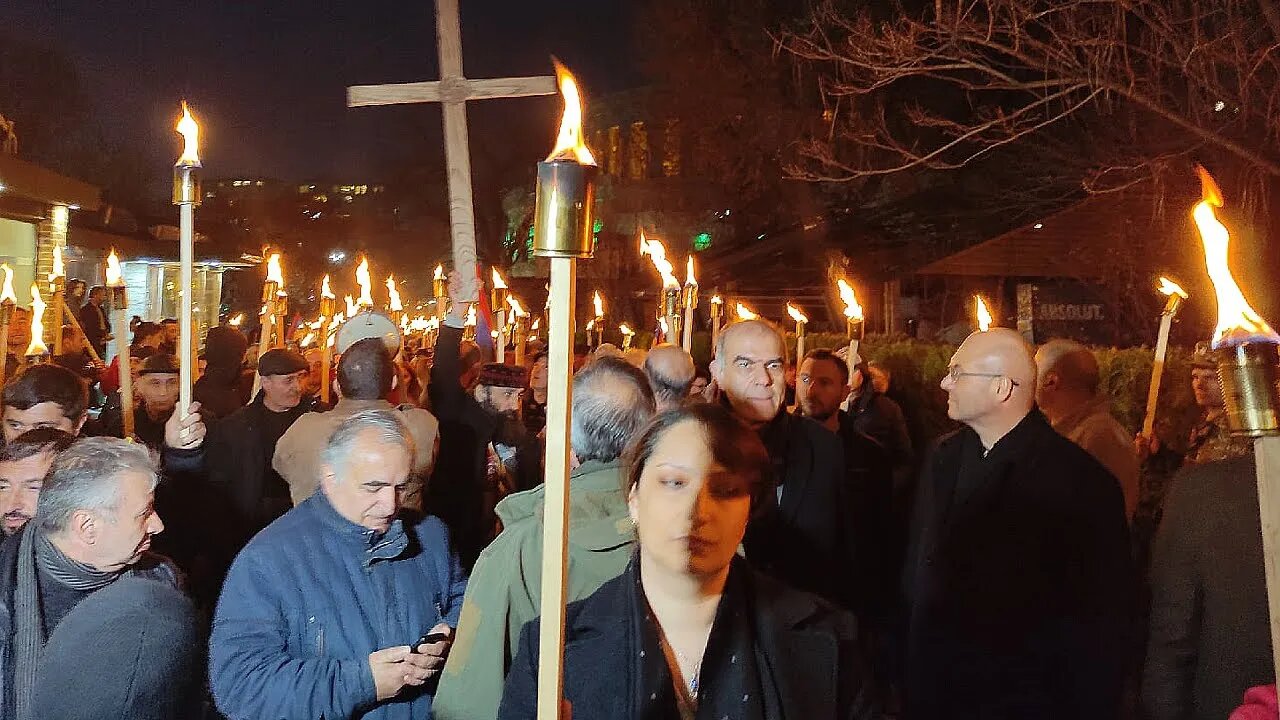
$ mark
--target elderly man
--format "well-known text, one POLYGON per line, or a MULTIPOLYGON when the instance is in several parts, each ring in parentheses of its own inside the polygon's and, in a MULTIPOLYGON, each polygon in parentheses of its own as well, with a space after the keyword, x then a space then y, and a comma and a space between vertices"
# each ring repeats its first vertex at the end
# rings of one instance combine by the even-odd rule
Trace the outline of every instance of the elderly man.
MULTIPOLYGON (((622 480, 621 456, 628 443, 654 415, 655 401, 644 373, 619 358, 605 357, 589 363, 573 379, 571 446, 579 465, 569 478, 570 525, 568 601, 580 600, 623 571, 633 552, 634 536, 622 480)), ((498 504, 497 513, 505 529, 481 555, 472 574, 460 622, 457 649, 445 667, 433 715, 440 720, 488 719, 496 716, 504 682, 523 625, 540 615, 538 579, 541 573, 544 489, 540 487, 510 496, 498 504)))
POLYGON ((255 533, 292 507, 288 487, 272 465, 277 442, 297 419, 312 408, 309 399, 305 403, 301 385, 308 369, 305 359, 294 351, 273 349, 264 354, 257 365, 261 379, 261 391, 252 403, 236 411, 215 425, 205 455, 205 465, 211 485, 221 493, 229 504, 231 513, 227 539, 233 550, 239 548, 255 533))
POLYGON ((56 455, 71 445, 76 440, 73 435, 54 428, 38 428, 24 433, 0 448, 0 517, 3 521, 2 530, 5 537, 17 534, 34 516, 44 479, 56 455))
POLYGON ((7 658, 3 666, 3 717, 33 720, 32 698, 42 649, 59 624, 80 602, 124 576, 141 576, 177 587, 177 571, 163 559, 148 552, 153 537, 165 528, 154 508, 154 489, 158 479, 157 469, 145 447, 116 438, 90 438, 79 441, 56 457, 40 493, 35 519, 15 537, 0 547, 0 644, 0 657, 7 658))
POLYGON ((277 444, 272 466, 287 483, 295 506, 314 494, 319 484, 320 450, 337 426, 356 413, 371 409, 393 410, 400 413, 414 440, 414 455, 411 473, 411 497, 416 496, 432 468, 439 443, 439 424, 431 413, 407 404, 394 406, 387 400, 398 381, 395 365, 391 355, 381 338, 366 338, 351 345, 341 356, 338 367, 338 382, 340 398, 332 411, 318 413, 308 413, 300 417, 285 433, 277 444))
POLYGON ((687 400, 696 374, 696 368, 692 358, 682 347, 672 344, 662 344, 651 349, 646 357, 643 368, 653 390, 659 413, 677 407, 687 400))
POLYGON ((442 523, 435 518, 401 518, 401 500, 408 485, 413 455, 413 438, 395 410, 375 409, 358 412, 337 426, 322 451, 320 491, 277 520, 251 541, 234 561, 219 602, 210 643, 210 681, 218 709, 228 717, 312 720, 318 718, 430 718, 433 690, 426 684, 438 675, 447 656, 467 583, 442 523))
POLYGON ((54 364, 41 364, 26 368, 5 385, 3 391, 3 435, 6 442, 31 429, 48 427, 58 429, 76 436, 87 420, 88 393, 86 383, 73 372, 54 364))
POLYGON ((839 437, 811 419, 793 415, 784 409, 786 348, 778 327, 761 319, 731 323, 719 336, 710 372, 728 407, 745 425, 759 434, 770 454, 777 485, 777 504, 764 509, 749 525, 744 543, 747 557, 756 567, 800 589, 822 595, 851 609, 858 605, 856 584, 867 580, 848 569, 860 567, 855 546, 856 531, 851 520, 855 515, 851 492, 845 476, 845 458, 839 437))
POLYGON ((1096 720, 1117 717, 1128 655, 1126 649, 1133 597, 1133 577, 1122 494, 1113 476, 1087 452, 1057 433, 1034 407, 1036 367, 1030 345, 1014 330, 995 329, 970 335, 956 351, 941 386, 948 396, 948 415, 966 427, 941 439, 924 464, 918 490, 910 549, 903 579, 908 611, 903 716, 909 720, 940 718, 1046 718, 1096 720))
MULTIPOLYGON (((178 360, 173 355, 153 354, 142 362, 134 387, 134 437, 152 449, 160 449, 164 442, 165 425, 176 407, 179 397, 179 373, 178 360)), ((115 437, 124 437, 123 414, 119 404, 110 404, 100 419, 103 434, 115 437)))
POLYGON ((308 364, 308 372, 303 384, 303 394, 318 397, 325 380, 322 376, 323 354, 319 348, 311 348, 302 355, 308 364))
POLYGON ((1057 339, 1046 343, 1038 349, 1035 356, 1038 372, 1036 403, 1054 429, 1097 459, 1118 481, 1124 496, 1126 517, 1132 518, 1138 499, 1139 462, 1130 435, 1111 414, 1109 396, 1099 392, 1100 379, 1097 361, 1088 348, 1074 341, 1057 339))

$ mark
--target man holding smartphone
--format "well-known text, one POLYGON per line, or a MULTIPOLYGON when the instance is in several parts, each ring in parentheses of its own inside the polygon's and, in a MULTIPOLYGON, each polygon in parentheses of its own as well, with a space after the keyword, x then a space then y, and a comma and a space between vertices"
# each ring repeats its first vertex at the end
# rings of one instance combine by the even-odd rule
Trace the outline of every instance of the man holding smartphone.
POLYGON ((447 659, 467 582, 440 520, 400 515, 413 457, 413 438, 394 408, 359 411, 338 425, 321 451, 320 490, 259 533, 235 559, 219 601, 210 642, 210 681, 218 709, 228 717, 317 718, 430 718, 435 681, 447 659))

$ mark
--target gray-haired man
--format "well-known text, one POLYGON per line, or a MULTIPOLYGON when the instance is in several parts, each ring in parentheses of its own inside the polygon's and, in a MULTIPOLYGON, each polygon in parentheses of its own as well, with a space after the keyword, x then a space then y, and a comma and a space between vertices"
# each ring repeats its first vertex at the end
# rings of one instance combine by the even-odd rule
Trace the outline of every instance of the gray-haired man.
POLYGON ((319 491, 260 531, 237 557, 226 580, 218 606, 210 644, 210 679, 218 709, 232 718, 387 718, 430 717, 433 690, 425 685, 444 665, 467 583, 444 526, 437 518, 401 518, 401 504, 408 484, 414 449, 409 431, 394 408, 359 411, 337 425, 321 452, 319 491))
POLYGON ((66 615, 85 598, 125 575, 141 576, 178 586, 176 570, 159 556, 149 553, 151 538, 165 528, 154 508, 154 491, 158 478, 155 462, 145 447, 114 438, 91 438, 78 441, 56 457, 40 492, 35 518, 0 549, 0 657, 12 660, 4 665, 4 717, 30 720, 33 716, 31 703, 38 662, 46 639, 66 615))

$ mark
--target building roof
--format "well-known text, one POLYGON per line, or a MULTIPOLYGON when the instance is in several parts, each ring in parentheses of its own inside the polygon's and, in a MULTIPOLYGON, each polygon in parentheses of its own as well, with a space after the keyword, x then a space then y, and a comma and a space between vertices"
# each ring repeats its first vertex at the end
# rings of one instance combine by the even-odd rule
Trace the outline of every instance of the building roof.
POLYGON ((0 185, 4 186, 4 194, 48 204, 63 204, 89 210, 97 210, 100 202, 100 190, 91 184, 59 174, 51 170, 13 156, 0 153, 0 185))

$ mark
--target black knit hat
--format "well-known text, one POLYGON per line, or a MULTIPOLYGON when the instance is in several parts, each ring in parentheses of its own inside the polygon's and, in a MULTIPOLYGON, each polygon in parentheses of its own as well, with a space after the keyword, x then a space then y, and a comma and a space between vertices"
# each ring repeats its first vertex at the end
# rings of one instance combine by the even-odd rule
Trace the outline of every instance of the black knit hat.
POLYGON ((178 720, 197 716, 193 710, 198 707, 203 650, 194 606, 181 592, 157 580, 125 577, 85 598, 61 621, 49 639, 41 657, 34 694, 34 717, 54 720, 125 718, 132 720, 178 720))
POLYGON ((142 368, 139 372, 140 375, 155 374, 178 374, 180 370, 178 362, 175 356, 165 353, 158 353, 147 357, 143 363, 142 368))

